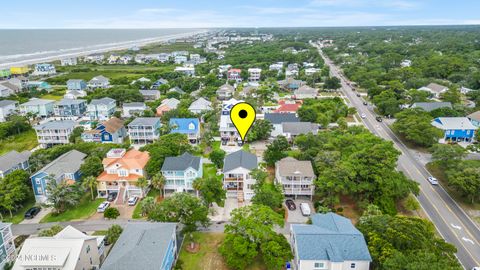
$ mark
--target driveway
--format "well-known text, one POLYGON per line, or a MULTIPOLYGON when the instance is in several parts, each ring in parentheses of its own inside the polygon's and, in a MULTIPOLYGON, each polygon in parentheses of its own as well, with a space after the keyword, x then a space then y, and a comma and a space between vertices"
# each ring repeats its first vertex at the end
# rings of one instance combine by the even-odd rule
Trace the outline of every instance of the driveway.
POLYGON ((19 224, 36 224, 40 223, 41 219, 42 219, 52 211, 52 208, 41 208, 41 210, 34 218, 30 219, 25 219, 19 224))
POLYGON ((231 212, 235 209, 241 207, 250 205, 251 203, 250 201, 246 201, 242 203, 238 202, 237 198, 226 198, 225 202, 224 207, 220 207, 214 203, 212 207, 211 208, 212 213, 208 217, 213 221, 211 222, 225 221, 223 222, 230 221, 231 217, 231 212))
POLYGON ((300 203, 308 203, 313 214, 314 210, 314 209, 313 205, 311 201, 307 199, 294 199, 295 204, 296 206, 296 210, 290 211, 292 210, 288 210, 288 214, 287 221, 289 223, 305 223, 307 222, 309 217, 307 216, 303 216, 300 209, 300 203))
MULTIPOLYGON (((136 206, 130 206, 126 203, 122 204, 111 204, 110 208, 111 207, 113 207, 118 209, 120 213, 119 219, 131 219, 133 214, 133 212, 136 206)), ((104 219, 104 213, 99 213, 97 212, 88 219, 90 220, 100 220, 104 219)), ((137 203, 138 204, 140 201, 137 202, 137 203)))

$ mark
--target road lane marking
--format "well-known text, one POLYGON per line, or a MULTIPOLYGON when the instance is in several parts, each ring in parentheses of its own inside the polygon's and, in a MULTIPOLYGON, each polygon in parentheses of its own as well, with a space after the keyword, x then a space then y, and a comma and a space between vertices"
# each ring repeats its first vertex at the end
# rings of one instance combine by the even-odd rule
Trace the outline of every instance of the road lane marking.
POLYGON ((459 226, 452 223, 450 225, 454 228, 458 230, 461 230, 463 228, 459 226))
POLYGON ((474 241, 468 238, 462 237, 462 240, 466 242, 471 243, 473 245, 475 245, 474 241))

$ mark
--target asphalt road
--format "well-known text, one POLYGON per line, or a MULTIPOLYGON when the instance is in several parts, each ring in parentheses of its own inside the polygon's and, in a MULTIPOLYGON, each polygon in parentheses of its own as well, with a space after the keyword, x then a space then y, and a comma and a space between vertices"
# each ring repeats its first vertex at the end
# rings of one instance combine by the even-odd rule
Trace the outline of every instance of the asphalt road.
POLYGON ((398 138, 385 123, 376 121, 376 116, 371 107, 363 105, 364 100, 356 95, 351 86, 347 83, 347 79, 343 76, 338 68, 319 50, 325 60, 326 64, 330 66, 331 75, 341 78, 341 91, 346 95, 352 106, 356 107, 359 115, 365 114, 366 116, 362 120, 367 128, 373 133, 380 137, 393 142, 395 147, 402 153, 398 162, 398 169, 420 184, 420 193, 418 199, 422 207, 433 223, 441 236, 448 242, 456 246, 457 250, 456 254, 459 260, 465 269, 470 269, 475 266, 480 266, 480 229, 463 210, 448 194, 441 186, 432 186, 426 179, 430 174, 422 164, 416 160, 412 153, 398 138))

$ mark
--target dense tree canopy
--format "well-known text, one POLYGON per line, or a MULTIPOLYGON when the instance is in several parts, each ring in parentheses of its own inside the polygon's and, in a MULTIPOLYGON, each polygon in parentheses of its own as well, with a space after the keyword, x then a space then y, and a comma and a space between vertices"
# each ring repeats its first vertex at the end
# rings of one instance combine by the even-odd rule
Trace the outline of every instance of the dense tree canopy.
POLYGON ((420 109, 407 109, 395 115, 397 119, 392 126, 393 130, 400 134, 407 140, 418 145, 423 146, 430 147, 440 139, 443 135, 442 131, 435 127, 431 125, 433 118, 426 112, 420 109))

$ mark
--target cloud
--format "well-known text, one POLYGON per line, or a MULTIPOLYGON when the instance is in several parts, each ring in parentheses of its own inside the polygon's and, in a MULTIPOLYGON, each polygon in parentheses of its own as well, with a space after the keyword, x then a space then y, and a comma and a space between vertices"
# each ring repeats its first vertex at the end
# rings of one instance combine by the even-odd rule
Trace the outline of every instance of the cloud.
POLYGON ((418 2, 403 0, 370 0, 311 0, 309 3, 310 6, 324 7, 326 6, 347 8, 366 7, 384 7, 398 9, 410 9, 415 8, 419 6, 418 2))

